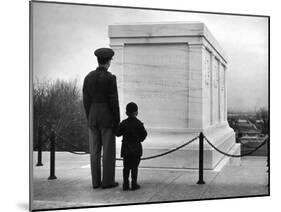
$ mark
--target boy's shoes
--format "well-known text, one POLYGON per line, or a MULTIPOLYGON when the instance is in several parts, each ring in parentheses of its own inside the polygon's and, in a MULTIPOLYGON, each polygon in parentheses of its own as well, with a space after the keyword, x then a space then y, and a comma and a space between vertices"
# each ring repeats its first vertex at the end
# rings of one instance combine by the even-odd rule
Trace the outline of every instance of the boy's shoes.
POLYGON ((117 187, 119 185, 118 182, 115 182, 114 184, 106 186, 102 186, 103 189, 112 188, 117 187))
POLYGON ((132 185, 132 186, 131 190, 135 190, 140 189, 141 186, 137 184, 136 184, 132 185))
POLYGON ((124 191, 129 190, 129 184, 123 184, 123 189, 124 191))

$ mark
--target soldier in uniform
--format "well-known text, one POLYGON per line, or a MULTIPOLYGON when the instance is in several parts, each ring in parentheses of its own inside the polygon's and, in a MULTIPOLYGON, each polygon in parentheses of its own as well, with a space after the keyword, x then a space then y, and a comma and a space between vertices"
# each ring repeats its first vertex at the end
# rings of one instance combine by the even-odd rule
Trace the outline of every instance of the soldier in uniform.
POLYGON ((118 186, 118 184, 115 180, 115 154, 116 150, 115 143, 115 129, 118 125, 120 121, 120 117, 118 95, 115 75, 108 72, 114 52, 111 48, 101 48, 94 51, 99 64, 96 70, 92 71, 85 77, 83 87, 83 101, 89 128, 89 147, 91 167, 92 183, 93 188, 110 188, 118 186), (101 151, 103 151, 102 164, 102 177, 101 174, 101 151))

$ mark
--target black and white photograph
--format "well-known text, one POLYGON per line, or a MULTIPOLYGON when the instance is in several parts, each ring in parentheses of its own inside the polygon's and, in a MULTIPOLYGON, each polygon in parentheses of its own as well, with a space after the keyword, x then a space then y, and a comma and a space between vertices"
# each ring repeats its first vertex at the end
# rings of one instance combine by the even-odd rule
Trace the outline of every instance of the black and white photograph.
POLYGON ((30 211, 103 207, 117 207, 125 205, 132 207, 137 204, 157 204, 175 202, 188 202, 247 197, 266 197, 270 195, 270 140, 269 91, 270 55, 269 50, 270 16, 265 14, 246 14, 168 9, 137 7, 112 5, 30 1, 29 6, 30 109, 30 211))

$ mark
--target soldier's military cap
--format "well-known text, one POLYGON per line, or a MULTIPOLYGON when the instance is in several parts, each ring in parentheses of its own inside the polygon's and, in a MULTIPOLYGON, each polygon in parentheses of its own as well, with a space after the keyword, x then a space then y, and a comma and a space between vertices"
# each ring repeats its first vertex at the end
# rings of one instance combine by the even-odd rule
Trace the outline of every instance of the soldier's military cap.
POLYGON ((112 49, 108 48, 100 48, 96 50, 95 51, 94 53, 98 58, 103 59, 111 59, 114 55, 114 51, 112 49))

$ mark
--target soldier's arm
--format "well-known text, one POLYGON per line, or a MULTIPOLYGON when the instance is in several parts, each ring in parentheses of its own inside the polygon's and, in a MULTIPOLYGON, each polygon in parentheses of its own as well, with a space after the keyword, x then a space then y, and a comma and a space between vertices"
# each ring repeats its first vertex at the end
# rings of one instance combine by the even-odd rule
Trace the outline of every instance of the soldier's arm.
POLYGON ((124 128, 123 123, 120 123, 117 128, 115 132, 116 136, 118 136, 118 137, 123 135, 124 133, 124 128))
POLYGON ((114 75, 112 75, 112 81, 110 85, 109 92, 109 101, 111 109, 115 118, 116 124, 119 124, 120 120, 120 113, 118 97, 117 85, 116 80, 116 76, 114 75))
POLYGON ((91 105, 91 99, 89 95, 89 93, 87 89, 87 76, 84 80, 83 87, 82 92, 83 90, 83 103, 87 119, 88 119, 90 107, 91 105))

